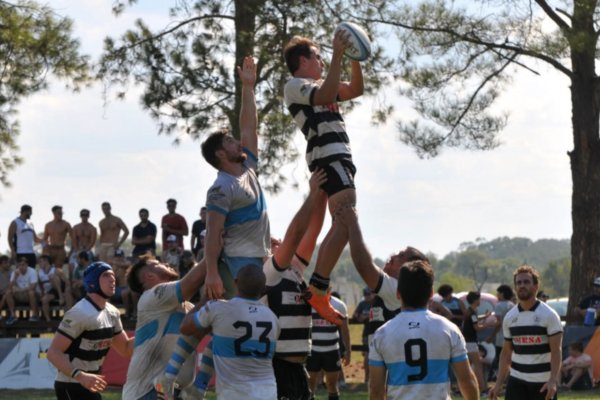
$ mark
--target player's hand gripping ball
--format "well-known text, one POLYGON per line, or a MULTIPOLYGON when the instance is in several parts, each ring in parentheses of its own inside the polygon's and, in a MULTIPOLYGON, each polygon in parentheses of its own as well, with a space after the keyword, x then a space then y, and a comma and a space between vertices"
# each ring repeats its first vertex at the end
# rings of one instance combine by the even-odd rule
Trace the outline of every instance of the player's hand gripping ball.
POLYGON ((346 48, 345 55, 353 60, 359 61, 363 61, 370 57, 371 53, 371 44, 369 38, 364 30, 357 24, 350 22, 341 22, 336 28, 335 33, 339 30, 344 30, 350 34, 350 46, 346 48))

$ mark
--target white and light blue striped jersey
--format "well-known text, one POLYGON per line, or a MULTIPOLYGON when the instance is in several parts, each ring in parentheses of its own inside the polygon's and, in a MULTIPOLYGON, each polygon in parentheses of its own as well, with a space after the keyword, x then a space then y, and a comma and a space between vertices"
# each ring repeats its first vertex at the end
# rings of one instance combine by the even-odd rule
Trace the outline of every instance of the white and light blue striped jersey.
MULTIPOLYGON (((128 368, 127 379, 123 389, 123 400, 136 400, 153 390, 153 379, 162 374, 170 358, 180 333, 179 327, 185 315, 185 310, 192 307, 191 303, 184 302, 180 281, 176 281, 157 285, 151 289, 144 291, 138 302, 137 310, 137 319, 133 354, 128 368)), ((190 357, 183 366, 178 377, 178 382, 185 386, 192 381, 194 369, 194 357, 190 357)))
POLYGON ((450 383, 448 374, 451 363, 468 360, 465 341, 458 327, 448 320, 425 309, 417 310, 404 310, 377 330, 370 345, 369 352, 369 366, 386 367, 388 374, 387 383, 388 387, 387 392, 388 399, 450 399, 448 392, 450 383))
POLYGON ((213 356, 216 374, 216 390, 218 399, 226 400, 259 399, 277 399, 277 388, 272 363, 279 331, 279 324, 276 316, 268 307, 259 301, 236 297, 228 301, 223 300, 211 301, 194 314, 194 321, 197 327, 204 330, 212 329, 213 341, 213 356))
POLYGON ((266 202, 255 171, 257 161, 256 156, 244 148, 246 154, 248 158, 244 163, 244 171, 241 176, 235 176, 222 171, 218 172, 217 178, 208 191, 206 205, 208 210, 219 213, 225 216, 224 229, 224 252, 227 257, 262 257, 267 256, 270 250, 270 227, 267 212, 266 202))
POLYGON ((550 379, 551 367, 551 355, 548 336, 561 334, 563 330, 560 318, 556 312, 545 303, 538 301, 530 310, 524 310, 520 304, 508 311, 503 320, 503 331, 505 340, 512 341, 513 347, 510 370, 510 375, 520 380, 539 383, 546 382, 550 379))

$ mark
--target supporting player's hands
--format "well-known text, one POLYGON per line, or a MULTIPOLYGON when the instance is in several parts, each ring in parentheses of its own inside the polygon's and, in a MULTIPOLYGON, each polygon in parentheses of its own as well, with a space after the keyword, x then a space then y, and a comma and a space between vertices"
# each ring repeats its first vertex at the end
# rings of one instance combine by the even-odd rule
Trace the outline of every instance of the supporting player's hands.
POLYGON ((237 66, 238 75, 241 81, 243 86, 254 87, 256 80, 256 65, 252 56, 246 56, 243 61, 242 67, 237 66))
POLYGON ((81 371, 77 376, 76 379, 81 385, 87 389, 92 392, 102 392, 106 388, 107 384, 105 376, 93 374, 81 371))
POLYGON ((557 384, 557 382, 551 379, 543 385, 541 389, 540 388, 540 393, 546 392, 545 399, 545 400, 549 400, 553 399, 558 389, 557 384))
POLYGON ((324 170, 320 168, 317 168, 312 174, 309 180, 309 184, 310 190, 311 193, 315 193, 319 191, 322 185, 327 182, 327 176, 324 170))
POLYGON ((214 300, 223 298, 224 294, 224 289, 222 281, 218 273, 212 273, 211 271, 207 271, 205 283, 205 292, 208 299, 214 300))
POLYGON ((499 399, 500 392, 502 385, 497 383, 492 387, 490 388, 488 394, 489 394, 489 398, 490 400, 494 400, 499 399))
POLYGON ((347 202, 340 205, 335 211, 334 215, 334 219, 335 223, 339 223, 343 225, 348 228, 349 228, 357 224, 358 220, 358 216, 354 204, 350 203, 351 202, 347 202))

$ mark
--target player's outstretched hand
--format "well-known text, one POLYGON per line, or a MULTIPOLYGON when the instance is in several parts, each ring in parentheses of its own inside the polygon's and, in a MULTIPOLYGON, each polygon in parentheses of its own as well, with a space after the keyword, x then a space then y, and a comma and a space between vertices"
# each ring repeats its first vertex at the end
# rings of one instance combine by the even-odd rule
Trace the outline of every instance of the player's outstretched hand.
POLYGON ((256 65, 252 56, 246 56, 243 61, 242 67, 237 67, 238 74, 243 86, 254 87, 256 80, 256 65))
POLYGON ((213 276, 213 274, 207 273, 205 284, 205 292, 208 299, 214 300, 223 298, 224 294, 224 290, 222 281, 218 273, 213 276))
POLYGON ((322 185, 327 182, 327 176, 324 170, 320 168, 317 168, 312 174, 309 181, 310 192, 314 193, 319 191, 322 185))

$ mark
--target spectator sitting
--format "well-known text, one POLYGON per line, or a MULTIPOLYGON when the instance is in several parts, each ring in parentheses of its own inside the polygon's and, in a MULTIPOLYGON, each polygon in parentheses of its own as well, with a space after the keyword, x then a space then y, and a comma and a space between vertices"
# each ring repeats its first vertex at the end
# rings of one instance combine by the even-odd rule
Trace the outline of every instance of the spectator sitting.
POLYGON ((38 308, 35 290, 38 280, 35 269, 28 265, 28 257, 18 257, 17 268, 12 272, 6 300, 9 308, 10 316, 7 320, 5 325, 12 325, 17 321, 15 307, 15 303, 28 303, 32 312, 29 321, 39 321, 38 314, 38 308))
POLYGON ((181 277, 185 276, 194 265, 195 264, 194 260, 194 256, 192 252, 188 250, 184 250, 181 255, 180 261, 179 264, 179 268, 178 266, 180 277, 181 277))
POLYGON ((66 305, 66 309, 69 309, 72 305, 72 300, 70 291, 65 291, 66 287, 65 283, 61 278, 54 265, 51 264, 51 257, 47 255, 43 255, 39 258, 38 281, 39 284, 36 288, 36 293, 41 297, 42 309, 42 313, 44 318, 48 323, 51 319, 50 312, 50 303, 54 300, 58 300, 59 305, 66 305))
POLYGON ((116 304, 123 304, 126 311, 130 309, 130 295, 131 293, 127 285, 126 277, 127 269, 131 266, 131 262, 125 257, 125 252, 121 249, 116 249, 112 258, 110 258, 109 262, 112 267, 115 274, 116 282, 116 288, 115 293, 111 299, 111 303, 116 304))
POLYGON ((0 258, 0 320, 3 318, 1 313, 4 308, 6 304, 6 300, 8 288, 10 283, 11 270, 10 265, 10 258, 3 254, 0 258))
POLYGON ((589 296, 584 298, 578 305, 575 309, 575 313, 580 316, 585 318, 586 313, 588 308, 594 308, 596 316, 595 325, 600 325, 600 277, 597 277, 593 283, 593 294, 589 296))
POLYGON ((169 235, 166 240, 166 244, 161 256, 161 260, 172 268, 179 272, 178 268, 183 250, 178 244, 176 235, 169 235))
POLYGON ((563 384, 561 387, 567 390, 588 390, 592 388, 593 377, 592 366, 592 360, 591 356, 583 352, 584 348, 582 342, 574 342, 569 345, 569 356, 563 361, 561 369, 561 377, 563 384))
POLYGON ((87 267, 92 261, 92 257, 90 251, 82 251, 78 253, 77 262, 77 266, 73 270, 70 281, 71 291, 74 298, 77 302, 85 296, 85 291, 83 283, 83 278, 84 272, 87 267))

